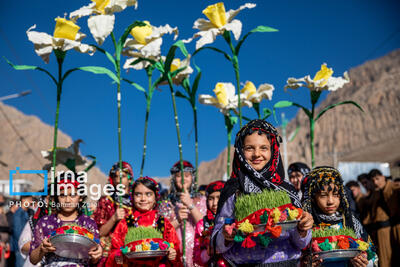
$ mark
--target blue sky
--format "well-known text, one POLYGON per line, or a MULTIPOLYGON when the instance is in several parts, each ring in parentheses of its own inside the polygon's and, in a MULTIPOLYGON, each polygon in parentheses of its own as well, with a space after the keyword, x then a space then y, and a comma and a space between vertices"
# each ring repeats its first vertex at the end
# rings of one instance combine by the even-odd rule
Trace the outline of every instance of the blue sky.
MULTIPOLYGON (((336 76, 371 59, 382 56, 400 47, 400 22, 398 18, 400 2, 393 0, 382 0, 292 1, 286 0, 278 1, 256 0, 257 8, 242 11, 237 18, 243 22, 242 35, 259 25, 265 25, 280 29, 275 33, 262 33, 251 35, 243 46, 240 54, 241 82, 251 79, 257 86, 261 83, 272 83, 275 87, 272 101, 262 101, 262 107, 270 107, 279 100, 290 100, 309 105, 309 91, 303 88, 295 92, 284 92, 283 87, 288 77, 302 77, 308 74, 314 75, 324 61, 334 69, 336 76)), ((93 154, 98 158, 98 166, 106 173, 114 162, 118 161, 116 87, 107 76, 75 72, 64 84, 60 114, 60 129, 75 139, 81 138, 86 142, 80 147, 83 155, 93 154)), ((25 31, 34 24, 38 25, 36 30, 52 34, 54 29, 54 18, 77 9, 90 1, 37 1, 15 0, 0 3, 0 53, 16 64, 37 65, 57 74, 56 58, 52 55, 47 65, 34 52, 32 43, 28 40, 25 31)), ((179 158, 169 88, 163 86, 154 94, 149 125, 147 158, 144 174, 150 176, 168 176, 170 166, 179 158)), ((46 76, 39 72, 25 71, 15 71, 2 60, 0 64, 1 96, 32 89, 32 94, 23 98, 8 100, 6 104, 11 105, 29 115, 35 115, 49 125, 53 125, 56 103, 56 88, 46 76)), ((130 8, 116 15, 115 35, 119 37, 127 26, 135 20, 149 20, 153 26, 168 24, 179 27, 179 39, 186 39, 196 31, 192 27, 194 20, 205 15, 200 12, 214 1, 140 0, 138 9, 130 8)), ((123 83, 122 92, 122 129, 123 159, 133 164, 135 175, 139 173, 142 152, 145 103, 143 93, 123 83)), ((198 104, 199 114, 199 150, 200 161, 207 161, 215 158, 226 146, 226 133, 222 116, 215 107, 198 104)), ((203 51, 196 58, 196 63, 203 71, 199 92, 211 94, 216 82, 235 82, 234 72, 229 62, 215 52, 203 51)), ((192 111, 187 101, 177 99, 183 144, 184 158, 194 162, 194 137, 192 111)), ((103 55, 97 52, 93 57, 72 51, 67 54, 64 70, 75 67, 93 65, 111 67, 103 55)), ((132 71, 123 75, 145 87, 147 83, 145 71, 132 71)), ((86 33, 85 43, 94 43, 86 24, 86 18, 78 21, 82 32, 86 33)), ((246 1, 225 1, 226 9, 235 9, 246 1)), ((227 52, 228 46, 219 36, 213 45, 227 52)), ((172 43, 172 36, 166 36, 162 48, 164 54, 172 43)), ((285 110, 286 116, 292 119, 298 111, 294 108, 285 110)), ((111 39, 107 38, 103 46, 108 51, 112 52, 111 39)), ((255 111, 244 108, 245 115, 255 117, 255 111)), ((187 46, 190 53, 194 52, 194 43, 187 46)), ((236 125, 234 133, 239 129, 236 125)))

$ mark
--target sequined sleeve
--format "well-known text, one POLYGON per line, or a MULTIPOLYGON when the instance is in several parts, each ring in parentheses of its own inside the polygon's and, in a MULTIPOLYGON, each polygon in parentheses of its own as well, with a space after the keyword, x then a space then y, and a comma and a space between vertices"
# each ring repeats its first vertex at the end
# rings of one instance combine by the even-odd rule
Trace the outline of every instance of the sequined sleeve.
POLYGON ((167 200, 163 200, 165 201, 160 202, 158 206, 158 208, 159 214, 167 219, 171 222, 175 221, 176 219, 176 215, 174 210, 174 206, 172 205, 171 201, 167 200))
POLYGON ((122 219, 117 225, 114 231, 111 235, 112 240, 111 242, 112 246, 112 250, 117 249, 117 251, 120 247, 124 246, 124 242, 126 234, 127 234, 128 230, 127 224, 125 219, 122 219))
POLYGON ((83 227, 87 229, 89 232, 93 233, 94 237, 94 238, 99 239, 99 231, 96 222, 88 216, 86 215, 81 215, 78 220, 78 224, 83 227))
POLYGON ((106 198, 107 197, 102 197, 98 202, 97 208, 93 214, 93 217, 95 221, 99 228, 107 222, 115 212, 113 203, 106 198))
POLYGON ((208 249, 204 248, 202 240, 204 239, 203 233, 204 229, 204 222, 202 218, 197 224, 196 227, 195 232, 195 236, 193 254, 193 262, 199 266, 206 266, 207 263, 210 258, 208 255, 207 250, 208 249))
POLYGON ((35 249, 40 246, 40 245, 45 238, 47 237, 48 233, 47 229, 50 225, 54 224, 53 220, 50 219, 53 217, 48 216, 44 216, 38 221, 35 227, 34 233, 32 239, 30 249, 30 253, 35 249))

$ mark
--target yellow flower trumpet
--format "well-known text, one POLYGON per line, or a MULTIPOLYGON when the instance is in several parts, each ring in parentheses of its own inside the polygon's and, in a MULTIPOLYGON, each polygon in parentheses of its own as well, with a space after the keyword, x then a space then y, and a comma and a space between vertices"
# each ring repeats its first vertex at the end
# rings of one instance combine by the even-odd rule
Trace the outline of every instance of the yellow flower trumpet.
POLYGON ((226 91, 225 84, 223 83, 219 83, 221 82, 217 83, 215 89, 213 90, 217 98, 219 104, 220 104, 223 106, 227 106, 228 104, 227 89, 226 91))
POLYGON ((147 45, 146 38, 152 34, 152 27, 148 21, 144 21, 145 24, 147 24, 146 26, 142 26, 134 27, 130 32, 137 42, 143 45, 147 45))
POLYGON ((326 85, 328 81, 328 79, 332 76, 333 72, 332 68, 327 68, 327 66, 326 64, 322 64, 321 66, 321 70, 316 73, 313 79, 313 81, 325 80, 319 85, 322 87, 326 85))
POLYGON ((59 17, 55 19, 56 23, 56 24, 53 36, 56 38, 60 38, 72 40, 75 40, 80 27, 75 24, 74 22, 67 20, 64 18, 59 18, 59 17))
POLYGON ((98 11, 102 14, 105 14, 105 8, 110 2, 110 0, 92 0, 96 5, 95 7, 97 11, 98 11))
POLYGON ((219 3, 212 5, 210 5, 205 9, 202 12, 210 21, 212 24, 218 28, 220 28, 225 25, 227 24, 225 7, 223 2, 219 2, 219 3))

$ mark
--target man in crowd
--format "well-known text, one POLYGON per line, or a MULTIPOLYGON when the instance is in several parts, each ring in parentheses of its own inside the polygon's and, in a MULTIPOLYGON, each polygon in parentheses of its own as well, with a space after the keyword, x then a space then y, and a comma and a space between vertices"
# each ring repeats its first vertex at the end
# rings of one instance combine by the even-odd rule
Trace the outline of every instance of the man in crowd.
POLYGON ((299 198, 301 198, 301 182, 304 177, 310 172, 310 168, 304 163, 300 162, 296 162, 291 164, 290 164, 288 168, 288 175, 290 183, 292 183, 299 195, 299 198))

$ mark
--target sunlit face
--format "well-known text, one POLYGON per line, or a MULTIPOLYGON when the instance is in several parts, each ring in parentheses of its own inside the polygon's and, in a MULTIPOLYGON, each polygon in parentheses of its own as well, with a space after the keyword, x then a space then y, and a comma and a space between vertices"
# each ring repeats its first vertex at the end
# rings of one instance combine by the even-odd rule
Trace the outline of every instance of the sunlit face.
POLYGON ((340 204, 340 195, 338 191, 338 187, 333 184, 328 185, 324 186, 322 191, 321 191, 315 195, 315 201, 320 210, 325 214, 330 215, 334 214, 338 209, 340 204), (333 190, 328 191, 329 187, 333 190))
POLYGON ((259 135, 257 131, 249 135, 247 135, 244 140, 244 145, 243 150, 246 161, 257 171, 262 170, 264 166, 268 163, 271 157, 271 147, 270 142, 265 134, 259 135))
POLYGON ((209 195, 208 194, 207 200, 207 204, 209 209, 215 214, 216 214, 218 206, 218 202, 220 197, 221 192, 214 192, 209 195))
POLYGON ((372 180, 375 186, 376 191, 377 190, 381 190, 385 187, 386 183, 386 179, 385 176, 381 175, 377 175, 373 177, 372 180))
POLYGON ((113 181, 114 185, 123 184, 125 189, 125 192, 128 193, 129 189, 130 178, 129 178, 127 173, 123 172, 122 173, 121 181, 119 176, 120 174, 120 172, 118 170, 113 178, 113 181))
POLYGON ((134 193, 134 205, 136 209, 143 211, 148 211, 154 208, 154 207, 156 203, 155 193, 144 185, 139 183, 135 188, 134 193))
POLYGON ((72 212, 77 208, 79 203, 81 199, 79 195, 77 195, 77 193, 75 189, 68 186, 65 187, 60 190, 60 195, 58 196, 58 200, 61 210, 65 212, 72 212))
MULTIPOLYGON (((184 172, 184 188, 186 192, 189 192, 190 187, 192 183, 192 172, 184 172)), ((177 188, 181 191, 182 189, 182 185, 181 172, 178 172, 174 174, 174 176, 176 183, 177 188)))
POLYGON ((303 177, 303 174, 301 172, 297 171, 292 171, 289 176, 289 180, 293 185, 297 191, 300 191, 301 185, 301 181, 303 177))

